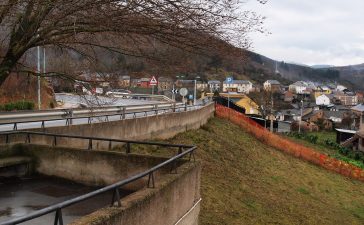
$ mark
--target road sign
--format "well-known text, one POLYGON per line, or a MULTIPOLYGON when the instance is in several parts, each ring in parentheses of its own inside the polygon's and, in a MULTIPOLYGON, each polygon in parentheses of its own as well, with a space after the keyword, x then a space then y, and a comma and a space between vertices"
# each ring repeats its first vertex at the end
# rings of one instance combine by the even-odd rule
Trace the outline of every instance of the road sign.
POLYGON ((149 81, 149 85, 151 86, 155 86, 159 83, 158 82, 155 77, 156 76, 152 76, 151 80, 149 81))
POLYGON ((189 96, 190 101, 191 100, 195 97, 191 94, 189 96))
POLYGON ((226 83, 232 83, 233 81, 233 77, 227 77, 226 79, 226 83))
POLYGON ((179 94, 184 97, 188 94, 188 90, 186 88, 182 88, 179 90, 179 94))
POLYGON ((172 89, 172 93, 175 94, 179 93, 178 92, 178 90, 176 89, 172 89))

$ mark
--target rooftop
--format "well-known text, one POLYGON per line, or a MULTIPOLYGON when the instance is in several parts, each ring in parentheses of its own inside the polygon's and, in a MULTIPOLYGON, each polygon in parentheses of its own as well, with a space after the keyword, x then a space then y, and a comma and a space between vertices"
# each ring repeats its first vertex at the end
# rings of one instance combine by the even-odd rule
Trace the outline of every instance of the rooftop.
POLYGON ((276 80, 268 80, 265 82, 272 84, 280 85, 280 82, 276 80))
POLYGON ((357 105, 351 108, 351 110, 362 112, 364 112, 364 105, 362 104, 358 104, 360 105, 357 105))

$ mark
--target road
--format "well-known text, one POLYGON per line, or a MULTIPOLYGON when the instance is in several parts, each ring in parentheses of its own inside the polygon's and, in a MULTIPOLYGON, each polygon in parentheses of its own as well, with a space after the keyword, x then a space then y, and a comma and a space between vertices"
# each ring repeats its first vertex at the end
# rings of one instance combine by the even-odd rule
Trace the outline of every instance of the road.
POLYGON ((99 96, 87 95, 74 95, 70 94, 56 93, 55 96, 56 101, 63 102, 67 107, 68 109, 68 106, 79 107, 81 103, 83 105, 87 105, 91 107, 110 106, 127 106, 134 105, 153 104, 162 103, 159 101, 152 101, 146 100, 130 99, 116 98, 99 96))

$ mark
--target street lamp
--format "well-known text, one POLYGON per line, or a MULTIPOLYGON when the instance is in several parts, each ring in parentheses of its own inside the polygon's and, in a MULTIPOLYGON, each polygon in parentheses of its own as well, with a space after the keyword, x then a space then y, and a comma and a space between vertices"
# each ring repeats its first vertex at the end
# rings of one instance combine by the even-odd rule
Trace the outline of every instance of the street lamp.
POLYGON ((200 79, 200 76, 196 76, 198 77, 195 77, 194 82, 194 100, 193 104, 196 105, 196 101, 197 87, 197 79, 200 79))
POLYGON ((301 126, 303 111, 303 100, 301 100, 301 112, 299 124, 299 133, 301 133, 301 126))

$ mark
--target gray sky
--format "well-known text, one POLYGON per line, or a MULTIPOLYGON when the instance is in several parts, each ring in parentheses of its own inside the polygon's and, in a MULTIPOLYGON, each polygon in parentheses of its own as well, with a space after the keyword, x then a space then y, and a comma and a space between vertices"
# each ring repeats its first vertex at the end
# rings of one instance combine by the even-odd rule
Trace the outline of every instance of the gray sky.
POLYGON ((270 0, 264 5, 257 3, 256 0, 250 0, 246 5, 247 9, 251 9, 261 15, 266 17, 265 28, 272 34, 265 34, 255 33, 250 35, 253 42, 253 46, 252 50, 256 52, 277 60, 307 64, 308 65, 318 64, 341 65, 348 65, 364 63, 364 0, 270 0))

